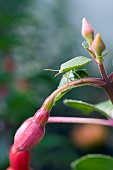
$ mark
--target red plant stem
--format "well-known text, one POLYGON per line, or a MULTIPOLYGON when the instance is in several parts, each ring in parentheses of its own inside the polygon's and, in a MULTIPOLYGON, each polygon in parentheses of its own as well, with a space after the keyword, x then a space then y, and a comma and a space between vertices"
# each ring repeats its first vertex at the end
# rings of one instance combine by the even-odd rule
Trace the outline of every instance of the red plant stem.
POLYGON ((113 87, 112 83, 109 82, 109 84, 108 82, 104 88, 110 99, 113 105, 113 87))
POLYGON ((105 83, 104 91, 105 89, 105 91, 108 95, 108 96, 110 99, 113 105, 113 82, 112 84, 109 80, 109 78, 106 72, 105 68, 103 64, 103 59, 100 63, 96 61, 96 56, 93 50, 86 48, 86 49, 90 54, 92 57, 93 58, 95 59, 97 65, 98 65, 102 78, 105 83))
POLYGON ((82 123, 93 124, 97 124, 109 126, 113 126, 113 120, 100 119, 90 118, 85 118, 71 117, 49 117, 48 122, 49 123, 82 123))
POLYGON ((109 78, 107 74, 103 64, 99 64, 101 65, 98 65, 103 79, 106 84, 104 88, 110 99, 113 105, 113 88, 112 84, 109 80, 109 78))
POLYGON ((105 85, 104 81, 102 79, 96 78, 84 78, 82 79, 81 79, 74 81, 68 83, 55 90, 50 96, 51 98, 55 98, 59 93, 71 87, 72 87, 72 88, 77 86, 80 85, 90 85, 100 87, 104 87, 105 85))
POLYGON ((105 82, 108 82, 108 77, 105 69, 103 64, 100 64, 98 65, 100 70, 101 74, 102 77, 105 82))
POLYGON ((54 102, 55 97, 60 93, 63 91, 68 90, 70 88, 71 88, 81 85, 90 85, 98 87, 104 88, 105 84, 105 83, 102 79, 96 78, 84 78, 82 79, 76 80, 68 83, 55 90, 49 97, 47 97, 42 106, 42 108, 48 112, 50 112, 51 108, 52 109, 54 102))

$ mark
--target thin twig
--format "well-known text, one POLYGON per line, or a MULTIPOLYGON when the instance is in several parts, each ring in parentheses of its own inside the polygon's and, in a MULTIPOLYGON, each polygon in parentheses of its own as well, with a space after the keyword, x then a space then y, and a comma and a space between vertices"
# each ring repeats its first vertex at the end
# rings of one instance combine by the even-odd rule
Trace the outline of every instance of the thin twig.
POLYGON ((113 120, 100 119, 90 118, 85 118, 71 117, 49 117, 48 122, 49 123, 80 123, 93 124, 97 124, 109 126, 113 126, 113 120))
POLYGON ((82 79, 73 81, 66 84, 57 89, 50 95, 52 97, 50 98, 55 98, 56 96, 57 95, 61 92, 71 87, 75 87, 79 85, 90 85, 100 87, 104 87, 105 85, 104 81, 102 79, 96 78, 84 78, 82 79))

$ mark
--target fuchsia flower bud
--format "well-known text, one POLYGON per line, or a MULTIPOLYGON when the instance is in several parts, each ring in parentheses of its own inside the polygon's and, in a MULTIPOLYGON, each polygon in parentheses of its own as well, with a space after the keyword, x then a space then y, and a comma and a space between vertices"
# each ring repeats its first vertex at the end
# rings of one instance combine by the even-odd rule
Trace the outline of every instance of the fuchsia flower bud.
POLYGON ((32 148, 39 143, 42 139, 45 133, 45 124, 47 123, 49 115, 49 113, 52 107, 54 102, 54 98, 48 97, 45 101, 41 108, 38 110, 34 116, 26 120, 20 127, 17 131, 15 135, 14 140, 13 152, 16 153, 16 152, 28 150, 32 148))
POLYGON ((32 148, 39 143, 42 139, 45 133, 45 125, 48 119, 48 113, 43 110, 44 109, 39 109, 34 116, 35 117, 32 117, 26 120, 20 127, 17 131, 14 138, 14 143, 13 152, 15 152, 15 153, 19 151, 21 151, 28 150, 32 148))
POLYGON ((101 55, 105 48, 106 48, 104 43, 99 33, 97 33, 93 41, 91 46, 92 50, 96 53, 97 56, 101 56, 101 55))
POLYGON ((91 45, 94 38, 94 29, 93 28, 88 22, 85 18, 83 18, 82 23, 82 28, 81 32, 83 37, 85 38, 89 45, 91 45))
POLYGON ((23 151, 28 150, 32 148, 40 142, 44 135, 45 131, 45 129, 43 125, 42 127, 39 123, 38 125, 32 116, 31 118, 27 119, 20 127, 17 131, 14 138, 14 143, 13 152, 23 151))
POLYGON ((25 151, 17 153, 13 153, 12 151, 13 149, 13 145, 10 150, 9 156, 10 166, 10 167, 6 169, 8 170, 28 170, 32 169, 29 167, 30 157, 30 152, 29 151, 25 151))

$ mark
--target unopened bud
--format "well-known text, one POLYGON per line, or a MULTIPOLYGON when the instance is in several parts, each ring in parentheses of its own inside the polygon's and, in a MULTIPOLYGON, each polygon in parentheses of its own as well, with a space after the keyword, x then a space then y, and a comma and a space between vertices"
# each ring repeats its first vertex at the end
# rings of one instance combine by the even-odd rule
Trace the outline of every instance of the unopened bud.
POLYGON ((28 150, 32 148, 39 143, 42 139, 45 133, 45 124, 47 123, 49 115, 49 113, 52 107, 54 102, 54 98, 48 97, 45 101, 40 109, 36 112, 34 116, 26 120, 20 127, 17 131, 14 138, 14 143, 13 152, 15 153, 19 151, 23 151, 28 150))
POLYGON ((32 148, 39 143, 42 139, 45 133, 45 127, 40 125, 41 124, 36 123, 35 119, 32 117, 28 119, 20 126, 20 127, 17 131, 14 138, 14 143, 13 152, 16 153, 16 152, 28 150, 32 148))
POLYGON ((35 114, 33 118, 37 124, 43 127, 44 125, 45 127, 45 123, 46 124, 48 120, 49 114, 42 106, 35 114))
POLYGON ((99 33, 97 33, 92 43, 91 47, 93 51, 94 51, 97 56, 101 56, 103 51, 106 49, 104 48, 106 48, 104 43, 99 33))
POLYGON ((30 160, 30 152, 29 151, 25 151, 17 153, 13 153, 13 145, 10 150, 9 157, 10 167, 6 169, 9 170, 30 170, 29 164, 30 160))
POLYGON ((88 22, 85 18, 83 18, 82 23, 82 28, 81 32, 83 37, 85 38, 89 45, 91 45, 94 38, 94 29, 93 28, 88 22))

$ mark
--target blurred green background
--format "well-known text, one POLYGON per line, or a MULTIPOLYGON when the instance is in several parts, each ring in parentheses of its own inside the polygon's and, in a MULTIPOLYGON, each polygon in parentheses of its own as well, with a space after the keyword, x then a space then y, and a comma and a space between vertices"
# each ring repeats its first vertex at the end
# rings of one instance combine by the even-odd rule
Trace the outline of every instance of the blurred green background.
MULTIPOLYGON (((89 56, 89 54, 83 49, 81 44, 83 40, 81 33, 81 21, 83 17, 87 18, 89 22, 93 25, 96 31, 102 33, 103 38, 106 43, 109 54, 105 64, 109 74, 112 70, 112 59, 113 51, 112 44, 113 40, 112 36, 113 20, 113 0, 106 1, 98 0, 93 1, 85 0, 42 0, 0 0, 0 170, 3 170, 7 168, 9 164, 8 159, 8 155, 9 149, 13 142, 13 138, 16 130, 25 119, 33 115, 43 102, 46 97, 58 86, 61 76, 54 78, 54 74, 43 70, 45 68, 59 69, 60 64, 76 56, 81 55, 89 56)), ((80 144, 80 140, 77 140, 77 132, 81 126, 68 124, 69 125, 61 124, 47 124, 45 137, 40 144, 31 151, 31 166, 36 170, 59 170, 63 169, 68 170, 70 169, 70 163, 77 158, 87 153, 103 153, 113 156, 113 132, 112 128, 101 128, 99 137, 103 133, 101 145, 94 144, 90 146, 80 144)), ((75 89, 63 98, 69 98, 81 100, 92 103, 96 103, 107 99, 107 97, 102 90, 91 87, 84 87, 75 89)), ((61 99, 52 110, 51 115, 80 116, 84 116, 83 114, 73 109, 64 106, 61 99)), ((91 75, 94 76, 100 77, 99 71, 92 61, 88 68, 91 75)), ((99 113, 92 113, 91 117, 102 117, 99 113)), ((79 136, 85 133, 83 129, 78 135, 79 136)), ((97 131, 101 127, 96 127, 97 131)), ((82 140, 86 140, 83 136, 82 140)), ((86 128, 90 130, 90 127, 86 128)), ((89 136, 91 135, 89 131, 89 136)))

